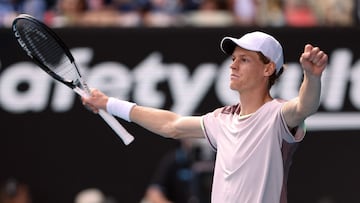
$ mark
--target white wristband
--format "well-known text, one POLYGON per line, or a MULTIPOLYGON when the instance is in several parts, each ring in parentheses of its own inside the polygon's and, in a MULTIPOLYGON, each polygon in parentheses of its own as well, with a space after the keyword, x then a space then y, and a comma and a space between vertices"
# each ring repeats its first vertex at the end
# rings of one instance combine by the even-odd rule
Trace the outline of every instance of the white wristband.
POLYGON ((109 97, 107 102, 106 107, 107 112, 113 115, 125 120, 129 122, 131 122, 130 117, 130 113, 131 109, 137 104, 134 103, 118 99, 113 97, 109 97))

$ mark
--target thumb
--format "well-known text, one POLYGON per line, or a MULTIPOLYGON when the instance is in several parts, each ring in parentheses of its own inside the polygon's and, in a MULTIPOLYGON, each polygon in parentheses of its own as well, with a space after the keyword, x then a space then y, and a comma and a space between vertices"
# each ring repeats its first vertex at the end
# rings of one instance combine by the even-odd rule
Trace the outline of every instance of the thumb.
POLYGON ((301 56, 300 61, 301 62, 305 62, 305 60, 309 60, 311 52, 311 51, 313 48, 313 46, 309 44, 307 44, 306 46, 305 44, 304 51, 301 56))

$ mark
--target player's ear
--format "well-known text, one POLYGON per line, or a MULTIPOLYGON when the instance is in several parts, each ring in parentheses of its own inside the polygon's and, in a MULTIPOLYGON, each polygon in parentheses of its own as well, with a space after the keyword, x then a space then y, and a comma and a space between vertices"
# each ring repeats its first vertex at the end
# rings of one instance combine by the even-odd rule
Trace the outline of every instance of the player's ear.
POLYGON ((264 75, 265 76, 269 76, 269 77, 275 72, 276 68, 276 66, 274 62, 269 62, 271 63, 265 64, 264 75))

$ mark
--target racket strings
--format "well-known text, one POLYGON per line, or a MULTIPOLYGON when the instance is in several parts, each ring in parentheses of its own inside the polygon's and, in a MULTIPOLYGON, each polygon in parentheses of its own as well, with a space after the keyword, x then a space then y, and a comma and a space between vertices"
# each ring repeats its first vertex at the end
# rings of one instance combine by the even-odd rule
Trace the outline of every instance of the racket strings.
POLYGON ((69 80, 73 81, 78 78, 77 74, 78 74, 76 69, 72 66, 74 65, 70 63, 63 64, 54 70, 53 70, 56 74, 61 76, 67 80, 69 80))
POLYGON ((52 71, 63 78, 68 81, 72 81, 76 79, 78 74, 74 67, 72 67, 72 63, 69 59, 65 53, 63 49, 54 38, 50 35, 41 27, 34 24, 29 24, 32 22, 24 22, 22 23, 18 22, 17 27, 20 37, 31 53, 31 55, 35 57, 52 71))

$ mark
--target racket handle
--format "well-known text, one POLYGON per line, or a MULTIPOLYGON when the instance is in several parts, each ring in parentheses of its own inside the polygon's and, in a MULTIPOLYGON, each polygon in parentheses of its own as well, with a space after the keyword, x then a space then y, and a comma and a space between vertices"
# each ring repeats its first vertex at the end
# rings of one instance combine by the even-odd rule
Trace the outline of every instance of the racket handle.
POLYGON ((105 111, 101 109, 100 111, 99 109, 99 114, 103 119, 117 134, 122 140, 123 141, 125 145, 129 145, 134 139, 134 138, 117 120, 117 119, 105 111))
MULTIPOLYGON (((103 119, 113 130, 117 135, 121 138, 125 145, 129 145, 134 139, 134 138, 118 121, 115 117, 105 111, 101 109, 99 110, 99 114, 103 119)), ((76 93, 83 97, 85 97, 89 95, 88 93, 81 89, 77 87, 73 89, 76 93)))

